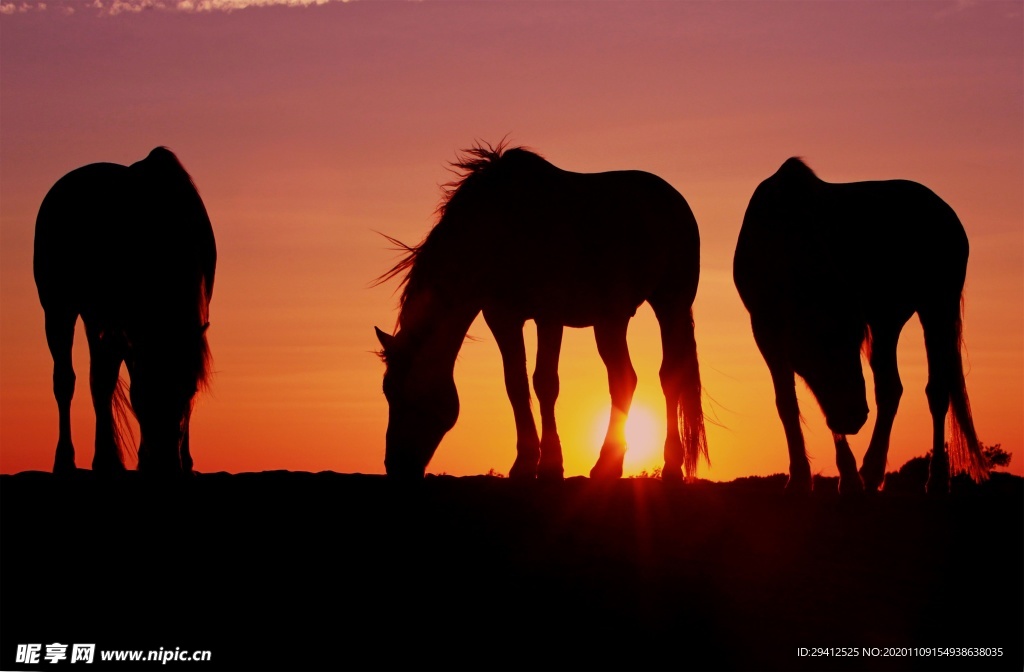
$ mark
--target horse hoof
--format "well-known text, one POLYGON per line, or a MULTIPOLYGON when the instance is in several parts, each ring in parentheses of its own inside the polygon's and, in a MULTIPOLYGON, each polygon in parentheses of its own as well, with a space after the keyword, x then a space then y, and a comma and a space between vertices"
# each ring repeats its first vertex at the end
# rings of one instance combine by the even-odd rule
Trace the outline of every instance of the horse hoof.
POLYGON ((590 473, 590 478, 598 480, 612 480, 621 479, 623 472, 622 462, 609 463, 609 461, 599 460, 590 473))
POLYGON ((883 485, 884 477, 884 470, 867 469, 862 468, 859 473, 864 489, 868 491, 875 492, 879 491, 883 485))
POLYGON ((182 477, 184 473, 179 461, 174 460, 165 460, 158 462, 153 459, 144 459, 140 458, 137 470, 148 478, 171 479, 182 477))
POLYGON ((564 480, 564 472, 561 465, 554 465, 550 466, 541 466, 537 473, 537 479, 542 481, 551 482, 555 482, 564 480))
POLYGON ((812 481, 809 479, 801 479, 790 477, 790 478, 785 487, 785 491, 788 495, 797 496, 809 496, 812 492, 812 481))
POLYGON ((77 468, 73 460, 69 462, 61 460, 63 461, 55 461, 53 468, 53 473, 57 475, 64 475, 76 473, 77 468))
POLYGON ((929 464, 929 475, 926 484, 926 490, 927 494, 939 497, 950 494, 950 474, 948 456, 944 454, 937 455, 932 454, 929 464))
POLYGON ((102 460, 94 460, 92 466, 92 470, 94 473, 107 475, 124 473, 126 470, 125 466, 119 460, 100 459, 102 460))
POLYGON ((681 467, 671 468, 673 467, 664 466, 661 472, 661 480, 665 482, 676 483, 683 483, 683 478, 681 467))
POLYGON ((860 476, 856 474, 853 476, 841 477, 839 483, 838 488, 840 495, 854 495, 863 493, 865 488, 860 476))
POLYGON ((879 492, 882 488, 882 481, 880 480, 876 481, 867 479, 862 476, 863 489, 868 492, 879 492))
POLYGON ((517 462, 510 470, 509 475, 509 479, 517 481, 523 481, 534 480, 537 476, 536 467, 524 467, 517 462))

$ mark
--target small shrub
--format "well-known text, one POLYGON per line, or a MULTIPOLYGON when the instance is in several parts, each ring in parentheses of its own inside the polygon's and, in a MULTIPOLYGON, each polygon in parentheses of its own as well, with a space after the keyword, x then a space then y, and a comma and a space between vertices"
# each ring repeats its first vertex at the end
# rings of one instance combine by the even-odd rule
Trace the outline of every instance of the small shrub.
MULTIPOLYGON (((884 490, 910 492, 923 490, 928 479, 931 452, 925 455, 912 458, 903 465, 896 471, 886 474, 884 490)), ((1013 455, 1001 449, 1001 443, 989 446, 979 442, 982 453, 993 471, 1007 467, 1013 455)), ((954 479, 959 478, 958 474, 954 475, 954 479)))

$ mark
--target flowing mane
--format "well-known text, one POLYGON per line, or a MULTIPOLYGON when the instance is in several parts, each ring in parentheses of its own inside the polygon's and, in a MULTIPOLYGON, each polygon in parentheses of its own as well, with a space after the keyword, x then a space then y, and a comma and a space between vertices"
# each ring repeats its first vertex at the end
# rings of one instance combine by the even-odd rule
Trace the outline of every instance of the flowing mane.
POLYGON ((400 307, 404 305, 409 296, 417 290, 422 282, 424 265, 418 262, 425 261, 427 267, 433 250, 445 240, 454 220, 453 215, 461 209, 462 205, 488 186, 491 177, 502 172, 502 168, 511 165, 519 165, 523 162, 549 164, 538 154, 524 147, 508 147, 504 140, 493 146, 488 143, 477 144, 460 152, 456 159, 450 163, 448 169, 456 175, 456 179, 442 185, 442 198, 435 211, 437 218, 436 223, 419 244, 409 245, 389 235, 381 234, 401 252, 405 253, 394 266, 374 280, 373 286, 380 285, 402 275, 399 286, 402 290, 399 301, 400 307))

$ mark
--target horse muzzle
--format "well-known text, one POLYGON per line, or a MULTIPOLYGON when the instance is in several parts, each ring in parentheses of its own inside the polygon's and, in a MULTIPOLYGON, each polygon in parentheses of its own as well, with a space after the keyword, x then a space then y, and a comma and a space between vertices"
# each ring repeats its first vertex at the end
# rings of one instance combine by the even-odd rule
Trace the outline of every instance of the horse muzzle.
POLYGON ((868 411, 866 407, 862 411, 855 414, 832 415, 827 418, 827 426, 833 433, 843 435, 853 435, 857 434, 867 421, 868 415, 868 411))

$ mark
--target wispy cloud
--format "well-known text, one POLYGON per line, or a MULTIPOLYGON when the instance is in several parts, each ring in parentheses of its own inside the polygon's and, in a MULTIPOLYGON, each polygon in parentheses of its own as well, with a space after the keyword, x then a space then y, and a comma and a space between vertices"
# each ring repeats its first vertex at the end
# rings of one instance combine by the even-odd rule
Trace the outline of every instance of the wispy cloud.
POLYGON ((973 9, 978 4, 976 0, 954 0, 948 4, 943 5, 934 13, 935 18, 945 18, 950 16, 954 16, 973 9))
POLYGON ((254 7, 282 6, 303 7, 327 4, 331 2, 346 2, 350 0, 76 0, 0 0, 0 14, 7 15, 35 12, 53 11, 65 14, 72 14, 78 12, 91 12, 103 15, 114 15, 128 13, 137 13, 149 10, 192 13, 213 12, 227 12, 254 7))

